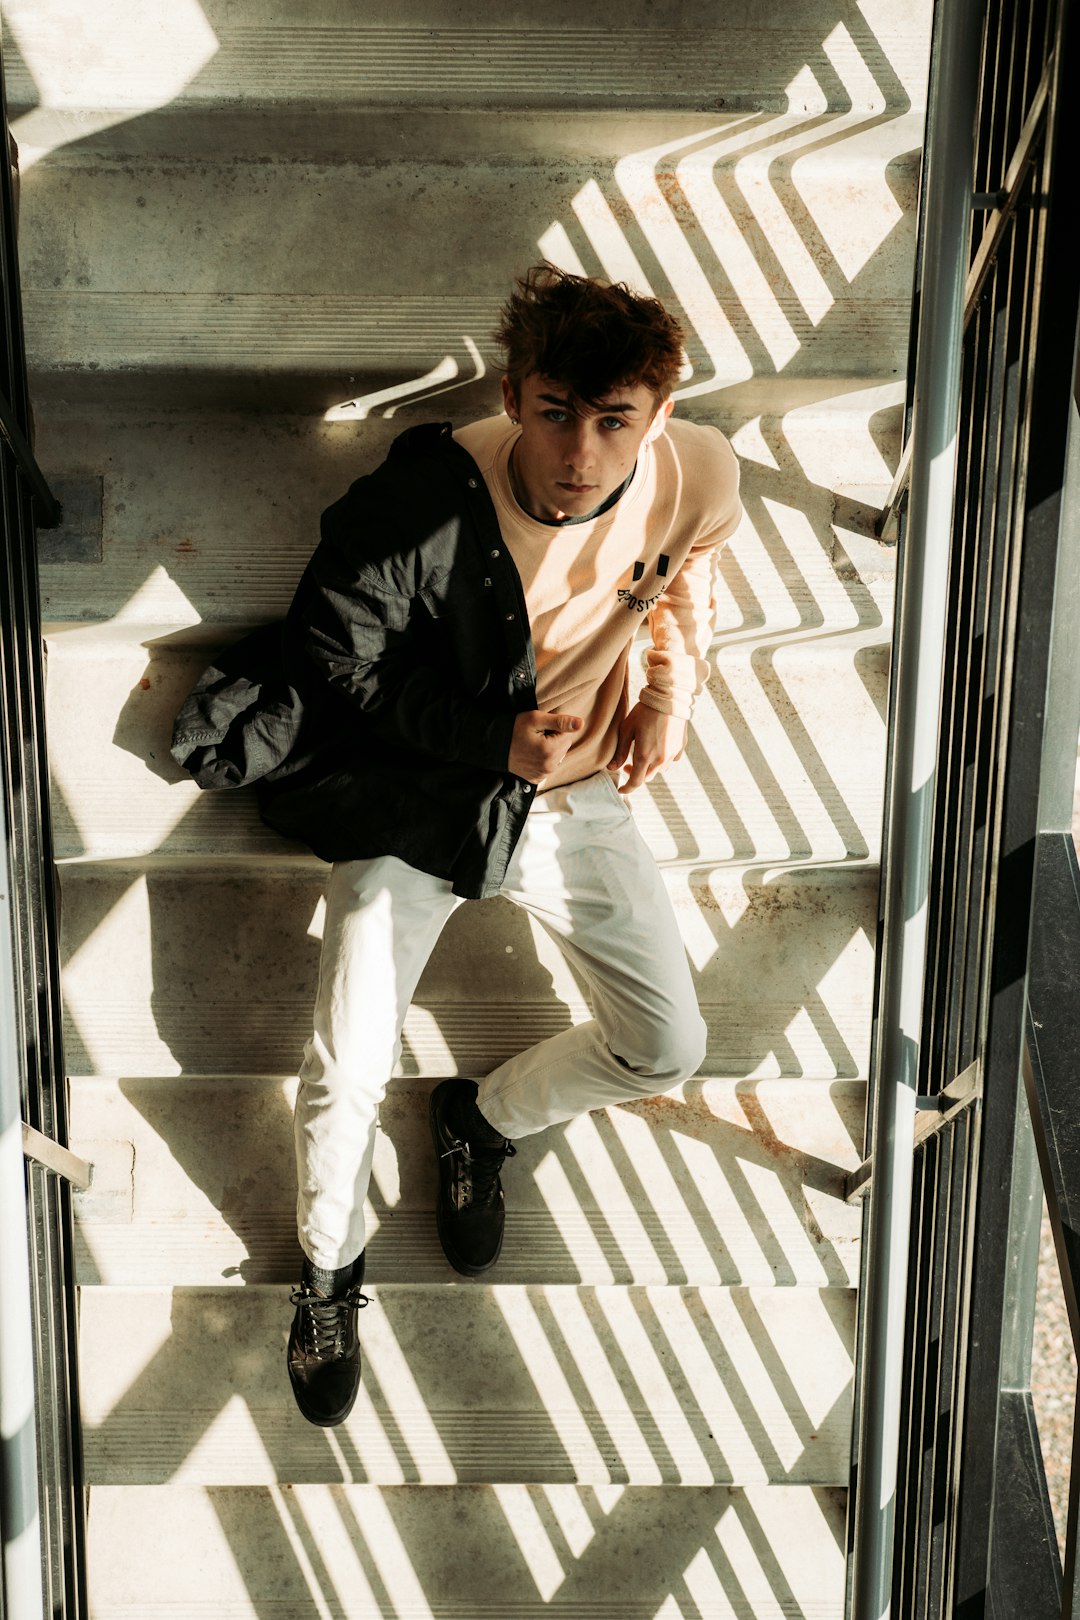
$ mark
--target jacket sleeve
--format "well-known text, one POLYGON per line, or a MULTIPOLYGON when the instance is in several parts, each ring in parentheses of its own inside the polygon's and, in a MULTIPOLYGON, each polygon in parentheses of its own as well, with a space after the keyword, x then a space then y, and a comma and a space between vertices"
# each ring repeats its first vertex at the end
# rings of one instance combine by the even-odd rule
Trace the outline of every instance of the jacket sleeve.
POLYGON ((170 752, 204 790, 246 786, 262 779, 283 764, 299 741, 304 711, 299 693, 285 681, 282 660, 282 624, 278 622, 258 629, 215 655, 202 673, 175 719, 170 752))
POLYGON ((507 769, 515 712, 485 707, 463 691, 422 589, 410 587, 408 547, 393 555, 393 566, 358 560, 339 530, 326 532, 308 567, 289 614, 287 632, 290 657, 301 651, 307 664, 362 713, 365 732, 385 742, 414 749, 445 760, 504 773, 507 769))

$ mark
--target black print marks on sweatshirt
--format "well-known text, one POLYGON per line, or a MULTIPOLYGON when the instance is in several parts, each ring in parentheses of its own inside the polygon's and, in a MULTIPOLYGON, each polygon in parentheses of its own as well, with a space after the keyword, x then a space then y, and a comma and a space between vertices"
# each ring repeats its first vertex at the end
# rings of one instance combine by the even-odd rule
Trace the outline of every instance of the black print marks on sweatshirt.
MULTIPOLYGON (((662 587, 652 595, 643 597, 628 589, 619 589, 617 593, 619 600, 623 602, 629 611, 643 613, 651 609, 663 593, 662 587)), ((658 579, 666 578, 670 561, 667 555, 661 554, 657 559, 655 572, 658 579)), ((639 560, 634 564, 633 583, 637 584, 643 577, 645 572, 645 564, 639 560)))

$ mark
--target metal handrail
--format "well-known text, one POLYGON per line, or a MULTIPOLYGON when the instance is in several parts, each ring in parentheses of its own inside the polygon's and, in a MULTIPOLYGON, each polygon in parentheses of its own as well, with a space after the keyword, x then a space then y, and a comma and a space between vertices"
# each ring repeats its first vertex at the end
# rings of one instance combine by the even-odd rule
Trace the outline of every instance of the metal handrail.
POLYGON ((982 14, 981 0, 955 0, 938 8, 937 64, 931 81, 923 270, 916 345, 909 510, 900 586, 893 733, 882 855, 884 882, 882 979, 873 1071, 875 1086, 873 1137, 875 1180, 865 1238, 865 1295, 851 1577, 851 1620, 879 1620, 890 1613, 898 1473, 916 1108, 925 973, 938 719, 941 702, 962 365, 962 327, 974 161, 972 133, 975 123, 982 14))
POLYGON ((93 1164, 79 1157, 67 1147, 22 1121, 22 1143, 23 1155, 68 1181, 76 1191, 87 1191, 92 1183, 94 1171, 93 1164))
POLYGON ((963 1615, 1080 1616, 1080 1427, 1076 1427, 1063 1572, 1031 1390, 1041 1204, 1038 1157, 1075 1332, 1080 1342, 1080 1131, 1073 1106, 1080 1025, 1074 990, 1080 950, 1080 875, 1070 841, 1080 683, 1074 633, 1080 610, 1080 429, 1075 404, 1080 275, 1071 245, 1069 158, 1077 150, 1079 19, 1067 0, 1035 8, 981 8, 969 45, 979 91, 975 120, 951 80, 948 42, 965 7, 941 2, 936 18, 932 116, 920 268, 909 508, 902 524, 898 616, 871 1096, 873 1154, 848 1185, 855 1198, 872 1181, 862 1275, 865 1323, 858 1336, 851 1565, 856 1620, 963 1615), (941 182, 951 156, 967 166, 974 139, 973 192, 956 191, 952 238, 941 235, 941 182), (982 1080, 986 1093, 944 1125, 940 1102, 953 1081, 982 1080), (912 735, 922 717, 929 768, 911 771, 912 735), (932 657, 945 665, 939 697, 921 667, 932 657), (951 549, 946 601, 930 587, 951 549), (928 826, 932 844, 928 886, 918 883, 928 826), (944 352, 926 347, 928 309, 944 352), (962 379, 957 419, 949 390, 958 365, 962 379), (926 404, 941 433, 926 444, 926 404), (921 984, 912 959, 925 954, 921 984), (969 210, 978 218, 969 249, 969 210))

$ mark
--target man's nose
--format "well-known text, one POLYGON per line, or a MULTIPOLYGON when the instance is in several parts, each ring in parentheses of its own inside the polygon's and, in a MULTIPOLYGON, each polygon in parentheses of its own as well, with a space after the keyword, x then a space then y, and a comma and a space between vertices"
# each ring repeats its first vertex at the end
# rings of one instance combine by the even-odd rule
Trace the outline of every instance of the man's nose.
POLYGON ((588 421, 577 419, 575 423, 566 450, 566 460, 568 465, 578 471, 587 470, 592 464, 593 458, 594 438, 591 426, 588 421))

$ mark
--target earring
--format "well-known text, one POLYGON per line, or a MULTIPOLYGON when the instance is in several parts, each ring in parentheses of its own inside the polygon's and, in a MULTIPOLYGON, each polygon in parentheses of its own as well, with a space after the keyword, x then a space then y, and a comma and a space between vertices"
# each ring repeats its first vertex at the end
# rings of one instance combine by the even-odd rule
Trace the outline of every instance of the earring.
POLYGON ((519 419, 515 416, 511 416, 510 419, 512 425, 519 425, 519 419))

